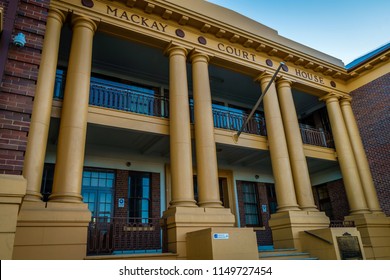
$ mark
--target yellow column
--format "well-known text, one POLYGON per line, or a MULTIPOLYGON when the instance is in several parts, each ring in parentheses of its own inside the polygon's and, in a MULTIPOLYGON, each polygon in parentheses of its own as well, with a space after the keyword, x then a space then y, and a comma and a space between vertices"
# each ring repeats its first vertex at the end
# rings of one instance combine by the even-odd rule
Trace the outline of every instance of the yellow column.
POLYGON ((365 152, 362 141, 360 136, 358 127, 353 113, 351 105, 351 97, 343 97, 340 102, 342 112, 348 132, 356 162, 360 177, 363 189, 367 203, 369 208, 372 213, 382 213, 373 181, 367 158, 365 152))
POLYGON ((190 123, 189 102, 186 63, 186 59, 187 51, 183 47, 173 46, 167 49, 169 56, 169 68, 170 97, 169 101, 170 109, 170 156, 172 184, 172 199, 170 203, 170 207, 185 206, 196 207, 196 203, 194 199, 192 161, 190 123))
POLYGON ((285 131, 293 178, 298 204, 301 209, 307 211, 318 211, 316 206, 315 206, 309 174, 306 158, 304 154, 303 145, 301 136, 296 112, 291 90, 291 82, 282 78, 277 81, 277 87, 280 107, 283 120, 284 130, 285 131))
POLYGON ((320 99, 326 101, 326 105, 330 121, 338 159, 350 208, 350 213, 353 214, 369 213, 367 205, 358 172, 355 159, 344 120, 339 103, 338 97, 335 93, 331 93, 320 99))
POLYGON ((62 110, 58 144, 57 151, 57 156, 52 194, 49 199, 52 201, 69 202, 82 202, 81 188, 84 158, 88 108, 92 54, 92 46, 94 33, 97 27, 95 23, 90 19, 78 16, 75 16, 72 21, 73 25, 73 34, 69 62, 67 73, 63 105, 62 110))
MULTIPOLYGON (((275 184, 275 188, 278 204, 278 212, 294 210, 299 210, 294 189, 294 185, 285 134, 276 91, 274 83, 272 83, 268 91, 264 97, 264 109, 267 129, 267 133, 270 153, 275 184)), ((259 77, 263 92, 271 79, 271 75, 265 74, 259 77)))
POLYGON ((220 199, 218 177, 218 170, 215 141, 214 136, 214 127, 210 86, 208 68, 209 57, 207 55, 195 52, 192 56, 191 54, 193 82, 194 113, 195 121, 195 139, 196 149, 197 171, 198 192, 199 198, 198 204, 202 207, 223 207, 220 199))
POLYGON ((42 197, 40 192, 48 134, 49 129, 55 79, 61 30, 62 25, 65 19, 65 15, 60 11, 55 9, 51 9, 48 15, 39 71, 34 99, 31 121, 24 163, 23 175, 27 180, 27 190, 24 200, 33 201, 40 201, 42 197))

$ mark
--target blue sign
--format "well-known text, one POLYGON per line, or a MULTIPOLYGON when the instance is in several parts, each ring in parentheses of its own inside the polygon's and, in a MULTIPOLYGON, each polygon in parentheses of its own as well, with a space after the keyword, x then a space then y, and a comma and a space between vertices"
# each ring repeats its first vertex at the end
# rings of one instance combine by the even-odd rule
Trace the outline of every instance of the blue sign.
POLYGON ((213 235, 213 239, 224 240, 230 239, 229 238, 229 234, 227 233, 214 233, 213 235))

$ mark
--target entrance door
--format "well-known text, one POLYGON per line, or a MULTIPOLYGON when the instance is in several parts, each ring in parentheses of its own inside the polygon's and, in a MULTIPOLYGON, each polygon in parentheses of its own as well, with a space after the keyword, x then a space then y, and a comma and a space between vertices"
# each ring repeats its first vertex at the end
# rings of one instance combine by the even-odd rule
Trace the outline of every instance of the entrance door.
POLYGON ((113 171, 89 170, 85 170, 83 173, 82 190, 83 202, 88 204, 88 207, 92 214, 92 217, 101 219, 104 218, 108 223, 113 213, 113 194, 114 178, 115 176, 113 171))
POLYGON ((88 207, 92 214, 92 220, 88 229, 87 255, 96 254, 104 254, 111 253, 113 249, 113 238, 112 234, 113 230, 113 189, 115 176, 113 171, 91 170, 84 170, 82 184, 82 194, 84 203, 88 203, 88 207))

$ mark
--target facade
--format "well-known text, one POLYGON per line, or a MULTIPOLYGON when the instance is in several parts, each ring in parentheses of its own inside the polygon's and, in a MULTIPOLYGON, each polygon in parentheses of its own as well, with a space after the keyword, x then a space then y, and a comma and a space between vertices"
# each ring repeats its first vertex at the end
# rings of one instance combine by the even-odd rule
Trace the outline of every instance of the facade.
POLYGON ((257 259, 259 250, 295 249, 322 259, 362 258, 371 259, 390 259, 390 216, 389 123, 390 45, 385 45, 346 66, 340 60, 279 36, 276 31, 231 11, 205 1, 83 0, 1 0, 0 87, 0 180, 1 214, 0 233, 1 259, 157 258, 162 259, 257 259), (260 95, 266 91, 265 98, 249 120, 249 114, 260 95), (346 249, 341 240, 354 243, 346 249), (358 246, 351 254, 347 249, 358 246))

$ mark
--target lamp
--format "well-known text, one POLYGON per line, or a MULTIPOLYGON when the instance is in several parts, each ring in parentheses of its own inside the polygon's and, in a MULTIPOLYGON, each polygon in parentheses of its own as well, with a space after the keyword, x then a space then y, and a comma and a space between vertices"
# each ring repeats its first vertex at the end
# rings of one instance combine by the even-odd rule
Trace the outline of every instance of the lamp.
POLYGON ((13 44, 18 47, 24 47, 26 43, 26 39, 24 34, 23 33, 19 33, 14 37, 13 42, 13 44))

